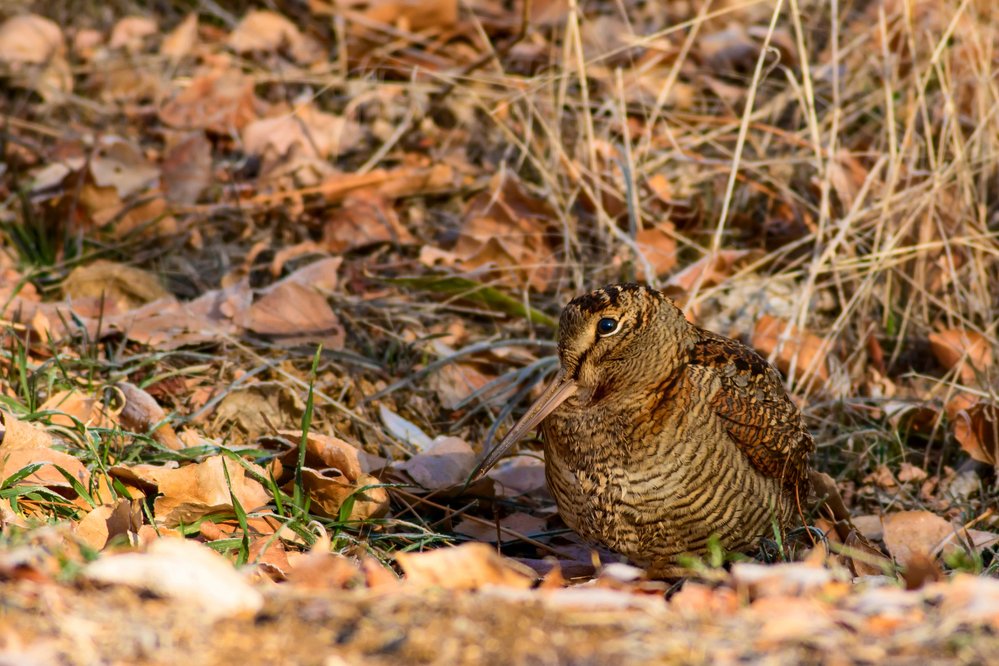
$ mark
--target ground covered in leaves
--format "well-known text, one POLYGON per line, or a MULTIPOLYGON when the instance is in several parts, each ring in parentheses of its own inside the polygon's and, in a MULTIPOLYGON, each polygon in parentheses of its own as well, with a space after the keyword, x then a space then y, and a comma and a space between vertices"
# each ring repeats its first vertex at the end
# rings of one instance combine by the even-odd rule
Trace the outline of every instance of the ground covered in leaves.
POLYGON ((73 2, 7 2, 0 10, 0 524, 0 658, 13 663, 650 663, 870 663, 984 663, 999 649, 997 316, 999 308, 999 29, 990 0, 853 0, 622 2, 401 0, 201 3, 73 2), (544 485, 543 459, 535 441, 472 485, 465 482, 483 451, 513 422, 557 365, 552 340, 560 306, 579 292, 620 280, 644 280, 669 292, 697 324, 749 343, 780 369, 818 444, 813 465, 838 492, 852 527, 813 512, 811 538, 802 529, 764 542, 755 558, 718 552, 689 564, 686 580, 659 581, 580 540, 562 524, 544 485))

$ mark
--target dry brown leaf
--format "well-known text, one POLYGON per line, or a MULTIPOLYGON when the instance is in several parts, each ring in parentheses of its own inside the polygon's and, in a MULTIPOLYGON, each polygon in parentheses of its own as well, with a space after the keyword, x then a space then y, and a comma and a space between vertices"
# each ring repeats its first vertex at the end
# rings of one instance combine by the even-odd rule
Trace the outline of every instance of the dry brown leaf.
POLYGON ((302 467, 302 480, 305 492, 311 500, 310 509, 319 515, 331 518, 338 518, 343 504, 353 496, 353 505, 347 520, 362 520, 381 517, 387 513, 389 508, 389 498, 387 490, 381 487, 367 488, 362 491, 358 489, 381 484, 374 476, 364 474, 352 481, 337 468, 317 469, 302 467))
POLYGON ((266 10, 251 10, 243 18, 228 37, 228 46, 238 53, 267 52, 274 53, 284 49, 299 64, 309 64, 317 61, 324 55, 321 46, 311 38, 301 33, 295 24, 280 14, 266 10))
POLYGON ((500 527, 510 532, 498 530, 495 524, 491 521, 463 519, 454 529, 455 532, 483 542, 494 543, 498 540, 503 541, 516 540, 514 533, 524 536, 531 536, 544 530, 548 521, 544 519, 521 512, 516 512, 508 516, 503 517, 499 522, 500 527))
POLYGON ((317 342, 322 344, 326 350, 342 350, 345 340, 345 332, 339 319, 333 311, 326 298, 314 289, 295 282, 281 282, 253 303, 243 318, 236 321, 245 328, 263 335, 274 336, 282 343, 291 345, 317 342))
POLYGON ((545 492, 547 488, 545 479, 544 462, 537 457, 531 456, 518 456, 504 461, 494 467, 487 473, 487 477, 495 482, 497 495, 504 497, 513 497, 530 493, 545 492))
POLYGON ((349 194, 338 209, 331 211, 323 226, 322 245, 331 252, 340 253, 381 243, 410 244, 414 242, 414 238, 400 221, 391 201, 372 188, 365 188, 349 194))
POLYGON ((124 49, 134 54, 142 51, 146 39, 159 33, 159 27, 155 21, 145 16, 128 16, 119 20, 112 29, 109 41, 109 47, 113 49, 124 49))
POLYGON ((828 351, 823 349, 823 340, 818 336, 810 332, 801 330, 796 326, 780 318, 763 314, 756 322, 751 343, 765 358, 777 350, 776 364, 785 374, 789 373, 793 362, 795 369, 795 377, 799 380, 813 375, 824 381, 829 377, 825 356, 828 351))
POLYGON ((8 412, 0 410, 0 481, 4 480, 25 467, 35 463, 43 463, 43 466, 23 479, 19 483, 45 486, 51 488, 71 489, 72 485, 55 467, 63 469, 86 488, 89 484, 90 473, 77 457, 50 448, 54 443, 53 437, 43 430, 21 421, 8 412))
POLYGON ((272 432, 275 426, 287 427, 300 418, 304 406, 298 394, 287 387, 276 382, 258 382, 230 391, 219 404, 212 419, 213 427, 218 428, 231 424, 252 438, 262 434, 272 432))
POLYGON ((102 505, 93 509, 78 523, 74 527, 74 533, 83 543, 94 550, 102 550, 112 540, 119 536, 126 535, 130 532, 137 533, 142 524, 142 508, 136 500, 121 499, 115 503, 102 505))
MULTIPOLYGON (((310 431, 306 441, 306 465, 315 468, 337 468, 349 479, 353 481, 368 473, 384 466, 384 460, 370 454, 339 438, 310 431)), ((301 431, 283 430, 278 433, 288 438, 294 446, 282 456, 288 466, 293 466, 298 454, 297 444, 301 438, 301 431)))
POLYGON ((482 543, 467 543, 453 548, 440 548, 420 553, 397 553, 396 560, 405 573, 405 583, 422 586, 436 586, 448 589, 474 590, 490 586, 499 586, 526 589, 532 587, 535 576, 533 571, 514 561, 499 555, 492 546, 482 543))
POLYGON ((49 422, 54 425, 60 425, 71 429, 75 427, 74 419, 89 427, 108 428, 113 428, 118 422, 115 414, 105 406, 104 401, 97 396, 87 395, 75 390, 54 392, 37 410, 41 411, 48 411, 59 412, 49 417, 49 422))
POLYGON ((495 376, 480 371, 475 364, 455 362, 447 364, 430 376, 429 384, 436 393, 441 404, 445 409, 452 410, 458 409, 460 404, 471 394, 495 379, 495 376))
POLYGON ((701 288, 715 286, 724 282, 734 271, 736 264, 752 252, 747 250, 723 250, 718 252, 713 261, 710 255, 706 256, 671 276, 667 283, 684 291, 691 291, 700 279, 701 288))
MULTIPOLYGON (((245 152, 260 156, 267 163, 279 162, 293 154, 327 159, 353 149, 363 137, 363 132, 357 124, 342 117, 321 111, 311 102, 295 107, 293 111, 272 117, 254 120, 243 128, 242 135, 245 152)), ((265 166, 265 171, 271 170, 265 166)))
POLYGON ((993 363, 993 354, 991 345, 985 337, 975 331, 962 329, 945 329, 929 335, 932 352, 943 367, 950 369, 960 364, 960 376, 963 382, 967 384, 973 383, 976 377, 976 372, 983 372, 993 363))
POLYGON ((90 299, 112 305, 111 313, 123 313, 159 299, 172 297, 155 275, 135 267, 106 260, 99 259, 90 263, 73 269, 63 283, 63 291, 71 299, 90 299))
POLYGON ((491 277, 516 286, 528 284, 537 291, 544 291, 555 275, 557 263, 554 257, 554 249, 547 235, 547 225, 556 215, 547 201, 533 195, 514 177, 496 175, 487 190, 473 198, 465 209, 465 220, 452 253, 464 271, 484 271, 485 277, 491 277))
POLYGON ((141 190, 159 177, 159 169, 148 161, 139 149, 130 142, 122 138, 114 136, 105 136, 100 139, 97 148, 89 162, 90 173, 96 185, 103 188, 113 187, 119 197, 123 199, 141 190))
POLYGON ((160 495, 154 502, 154 513, 158 522, 168 527, 174 527, 182 523, 189 524, 204 516, 212 513, 233 511, 232 496, 236 498, 247 513, 256 510, 269 503, 270 495, 258 482, 248 477, 242 465, 217 454, 200 463, 158 472, 156 478, 160 495), (229 483, 225 478, 228 469, 229 483))
MULTIPOLYGON (((945 540, 955 534, 955 527, 945 519, 927 511, 918 510, 900 512, 884 515, 882 519, 884 533, 883 539, 891 555, 904 568, 917 558, 929 556, 933 557, 939 554, 937 550, 945 540)), ((959 541, 955 538, 943 550, 944 554, 957 550, 959 541)))
POLYGON ((187 447, 180 441, 171 424, 166 421, 166 414, 154 398, 144 390, 127 382, 115 384, 125 400, 119 416, 122 426, 129 430, 141 434, 149 434, 155 441, 172 450, 180 450, 187 447))
POLYGON ((0 26, 0 62, 13 64, 18 63, 44 64, 54 57, 61 57, 65 51, 65 44, 63 35, 59 25, 47 18, 34 14, 23 14, 10 17, 0 26))
POLYGON ((261 105, 254 93, 255 80, 234 70, 225 69, 196 76, 190 84, 164 103, 159 110, 159 118, 168 126, 183 130, 202 129, 216 134, 227 135, 234 131, 238 131, 258 117, 257 107, 261 105))
POLYGON ((400 27, 406 31, 419 32, 429 29, 444 31, 451 29, 456 25, 458 17, 458 4, 456 0, 379 0, 375 2, 362 2, 367 6, 362 12, 365 19, 372 22, 400 27))
POLYGON ((141 489, 143 493, 151 495, 156 493, 162 476, 178 469, 180 465, 175 461, 170 461, 161 465, 146 464, 124 465, 114 465, 109 470, 110 475, 128 485, 141 489))
POLYGON ((363 586, 365 576, 359 567, 351 560, 343 556, 329 552, 329 540, 320 539, 307 554, 300 555, 292 561, 292 567, 288 576, 288 583, 299 589, 327 592, 363 586))
POLYGON ((0 447, 8 449, 18 448, 23 449, 33 448, 42 449, 52 447, 53 439, 49 433, 33 425, 21 421, 8 412, 0 409, 0 447))
POLYGON ((961 446, 973 459, 999 468, 999 409, 993 402, 980 402, 966 409, 959 409, 952 418, 951 427, 954 436, 961 446))
POLYGON ((186 18, 164 37, 160 47, 160 55, 165 56, 174 62, 181 60, 192 52, 197 42, 198 36, 198 20, 197 13, 191 12, 186 18))
POLYGON ((105 556, 87 565, 83 571, 84 578, 104 584, 123 585, 148 591, 160 596, 195 605, 201 612, 205 621, 237 616, 250 617, 263 606, 263 597, 223 557, 206 546, 184 539, 158 539, 152 542, 145 553, 128 553, 105 556))
POLYGON ((203 131, 195 131, 184 135, 168 149, 160 166, 166 199, 171 203, 189 205, 196 203, 203 192, 209 188, 213 181, 212 156, 212 147, 203 131))
MULTIPOLYGON (((665 275, 676 265, 677 257, 676 243, 673 236, 673 224, 667 221, 652 227, 645 228, 637 232, 635 239, 635 243, 645 259, 649 264, 657 277, 665 275)), ((636 275, 639 280, 647 281, 651 277, 645 275, 645 267, 642 261, 636 263, 636 275)))
POLYGON ((465 483, 475 464, 475 454, 470 445, 461 438, 440 436, 434 439, 427 448, 413 456, 407 461, 394 464, 395 467, 404 471, 419 485, 430 490, 439 490, 465 483))

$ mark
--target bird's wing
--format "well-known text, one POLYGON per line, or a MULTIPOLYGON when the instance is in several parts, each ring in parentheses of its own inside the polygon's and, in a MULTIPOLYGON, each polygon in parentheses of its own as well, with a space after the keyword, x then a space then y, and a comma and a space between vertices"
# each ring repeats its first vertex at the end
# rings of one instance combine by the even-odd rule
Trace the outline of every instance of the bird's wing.
POLYGON ((691 350, 690 365, 700 367, 720 378, 721 386, 712 399, 712 408, 722 420, 730 437, 749 459, 754 467, 765 475, 782 479, 786 488, 806 490, 808 477, 808 458, 814 448, 812 437, 805 427, 800 413, 787 395, 777 371, 754 351, 739 342, 702 330, 701 340, 691 350))

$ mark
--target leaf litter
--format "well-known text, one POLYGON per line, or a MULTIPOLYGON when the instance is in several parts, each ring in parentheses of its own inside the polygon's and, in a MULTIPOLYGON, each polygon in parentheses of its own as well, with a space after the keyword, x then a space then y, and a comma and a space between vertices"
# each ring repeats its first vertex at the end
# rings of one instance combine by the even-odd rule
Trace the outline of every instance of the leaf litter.
POLYGON ((987 80, 996 63, 980 50, 995 37, 987 2, 897 3, 834 12, 822 1, 784 8, 771 31, 768 4, 672 3, 665 7, 382 0, 362 3, 274 3, 266 8, 77 13, 47 2, 0 21, 0 63, 6 83, 0 181, 0 577, 12 637, 0 644, 4 660, 73 663, 183 660, 398 663, 734 661, 988 660, 999 624, 995 343, 994 118, 987 80), (551 343, 560 304, 582 289, 627 278, 661 283, 694 321, 752 344, 784 373, 820 445, 814 462, 839 509, 813 518, 812 535, 782 535, 750 561, 690 561, 687 581, 668 585, 580 541, 559 519, 544 483, 543 457, 532 442, 473 485, 467 478, 497 430, 510 423, 554 365, 551 343))

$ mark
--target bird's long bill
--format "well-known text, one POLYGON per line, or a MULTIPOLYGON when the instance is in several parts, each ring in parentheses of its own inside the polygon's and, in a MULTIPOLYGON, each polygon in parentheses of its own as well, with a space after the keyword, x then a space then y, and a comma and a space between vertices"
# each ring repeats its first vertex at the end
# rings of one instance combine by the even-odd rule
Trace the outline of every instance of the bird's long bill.
POLYGON ((564 372, 559 372, 555 379, 547 386, 542 394, 496 446, 486 456, 470 477, 474 481, 484 474, 519 440, 527 433, 533 429, 567 399, 577 391, 577 383, 572 379, 564 376, 564 372))

